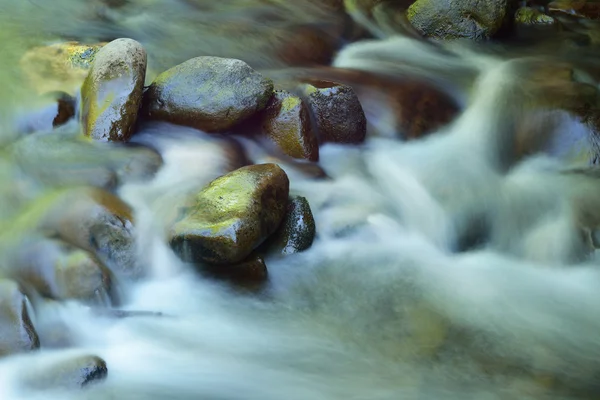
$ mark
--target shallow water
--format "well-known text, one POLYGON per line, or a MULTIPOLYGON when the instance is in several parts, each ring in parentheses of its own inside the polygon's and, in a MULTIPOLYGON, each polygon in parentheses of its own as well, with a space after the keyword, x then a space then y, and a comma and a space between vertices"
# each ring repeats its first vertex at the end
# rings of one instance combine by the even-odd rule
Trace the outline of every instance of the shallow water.
MULTIPOLYGON (((372 137, 359 147, 328 145, 321 148, 321 164, 331 180, 314 180, 284 166, 290 177, 291 191, 307 197, 315 214, 318 236, 311 250, 281 259, 266 259, 271 280, 265 292, 255 296, 206 279, 178 260, 165 243, 165 228, 186 196, 226 171, 229 160, 218 144, 192 129, 163 124, 146 124, 133 141, 151 144, 160 151, 166 164, 150 182, 125 184, 118 192, 135 209, 140 242, 139 257, 152 272, 147 279, 135 284, 120 282, 124 309, 160 312, 165 315, 115 319, 104 317, 77 303, 37 302, 33 321, 38 331, 70 337, 69 345, 0 359, 0 398, 5 399, 194 399, 236 400, 323 399, 590 399, 598 396, 597 377, 600 370, 600 275, 597 257, 581 244, 579 227, 582 214, 592 235, 600 222, 600 187, 594 174, 580 172, 590 160, 587 128, 565 112, 550 112, 536 101, 548 93, 543 83, 531 86, 527 70, 537 59, 515 57, 511 51, 485 50, 458 42, 441 49, 403 36, 383 41, 353 44, 337 55, 333 65, 430 79, 466 104, 456 121, 424 139, 409 142, 372 137), (77 391, 35 391, 23 383, 33 367, 75 354, 95 354, 105 359, 110 372, 106 381, 77 391), (548 139, 543 153, 521 158, 514 150, 515 127, 527 123, 548 139), (554 118, 553 131, 539 121, 554 118)), ((7 61, 38 39, 48 39, 58 30, 80 36, 84 2, 66 1, 46 4, 1 0, 2 22, 10 12, 18 18, 0 32, 7 61), (24 23, 27 17, 50 22, 46 32, 24 23), (33 33, 28 38, 15 35, 24 31, 33 33)), ((133 4, 159 7, 130 20, 90 26, 89 37, 97 38, 121 26, 119 34, 143 41, 156 65, 174 63, 191 56, 196 42, 163 34, 181 35, 191 26, 153 22, 166 3, 139 0, 133 4)), ((9 66, 3 69, 3 116, 30 104, 9 66)), ((169 2, 171 21, 194 2, 169 2)), ((33 199, 42 190, 35 185, 21 189, 33 199)), ((223 50, 244 59, 238 48, 222 46, 223 50)), ((9 139, 12 123, 5 120, 4 131, 9 139)), ((213 51, 210 40, 197 53, 213 51)), ((279 67, 278 63, 266 61, 257 67, 279 67)), ((255 163, 269 157, 254 151, 255 163)), ((189 19, 208 17, 198 9, 189 19)), ((240 15, 248 20, 256 16, 246 10, 240 15)), ((224 18, 237 14, 218 10, 224 18)))

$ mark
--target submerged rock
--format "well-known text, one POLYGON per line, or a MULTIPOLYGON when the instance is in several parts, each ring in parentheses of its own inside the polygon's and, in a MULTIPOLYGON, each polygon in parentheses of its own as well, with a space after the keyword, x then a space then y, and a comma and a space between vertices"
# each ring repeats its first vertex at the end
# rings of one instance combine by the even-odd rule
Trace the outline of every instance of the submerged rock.
POLYGON ((38 390, 49 389, 55 390, 58 389, 75 389, 80 388, 92 383, 104 380, 108 376, 108 371, 106 363, 102 358, 92 355, 86 355, 62 361, 33 366, 26 374, 23 380, 27 387, 38 390))
POLYGON ((273 92, 273 82, 264 77, 241 60, 215 57, 198 57, 189 60, 166 71, 159 75, 145 93, 145 112, 150 119, 161 120, 192 127, 209 132, 224 131, 264 109, 273 92))
POLYGON ((366 118, 361 105, 354 91, 350 86, 323 80, 314 80, 300 86, 303 96, 313 115, 318 133, 320 142, 348 143, 353 144, 364 142, 366 134, 366 118))
POLYGON ((58 91, 65 91, 72 94, 79 87, 86 77, 89 69, 96 55, 106 43, 88 44, 73 42, 68 42, 33 48, 25 53, 21 60, 20 65, 29 84, 39 93, 58 91))
POLYGON ((22 282, 24 286, 32 286, 39 294, 59 300, 72 299, 103 304, 110 299, 111 281, 109 272, 87 251, 74 248, 57 240, 43 239, 30 243, 26 243, 19 257, 15 262, 13 273, 16 279, 22 282))
POLYGON ((263 131, 284 153, 294 158, 318 161, 319 157, 319 150, 317 138, 313 132, 310 118, 308 110, 306 106, 300 98, 285 91, 277 91, 267 106, 263 122, 263 131))
POLYGON ((48 233, 53 233, 65 241, 75 246, 93 253, 99 260, 116 274, 130 278, 137 278, 143 274, 143 270, 137 261, 136 252, 136 241, 132 211, 129 206, 113 194, 100 189, 86 188, 71 190, 61 194, 48 211, 42 226, 48 233))
POLYGON ((443 39, 450 39, 465 38, 477 40, 490 38, 500 30, 510 12, 510 0, 464 0, 460 1, 448 0, 417 0, 407 9, 407 17, 411 24, 422 34, 428 37, 443 39))
POLYGON ((146 70, 147 56, 141 44, 131 39, 118 39, 111 42, 101 49, 96 56, 88 75, 81 88, 81 117, 85 135, 100 141, 127 141, 132 134, 141 103, 146 70))
POLYGON ((170 229, 170 245, 184 261, 221 265, 238 263, 244 259, 271 234, 277 229, 285 214, 289 190, 289 180, 284 171, 275 164, 262 164, 243 167, 213 181, 196 196, 195 203, 189 212, 170 229))
POLYGON ((64 92, 50 92, 40 96, 39 105, 35 105, 30 109, 16 115, 15 122, 17 132, 24 134, 28 134, 40 131, 49 131, 65 124, 75 115, 75 99, 71 96, 64 92))
POLYGON ((253 284, 266 282, 268 278, 268 271, 265 263, 262 257, 254 253, 249 255, 246 259, 238 263, 229 265, 203 265, 201 271, 214 278, 230 281, 237 284, 253 284))
POLYGON ((7 280, 0 280, 0 356, 4 356, 17 353, 28 351, 39 348, 40 344, 38 336, 31 321, 27 310, 25 297, 15 282, 7 280))
POLYGON ((287 212, 281 225, 277 231, 272 235, 267 244, 270 249, 276 249, 284 254, 290 254, 300 252, 310 248, 315 237, 316 229, 314 218, 309 204, 306 198, 299 196, 291 196, 288 202, 287 212))

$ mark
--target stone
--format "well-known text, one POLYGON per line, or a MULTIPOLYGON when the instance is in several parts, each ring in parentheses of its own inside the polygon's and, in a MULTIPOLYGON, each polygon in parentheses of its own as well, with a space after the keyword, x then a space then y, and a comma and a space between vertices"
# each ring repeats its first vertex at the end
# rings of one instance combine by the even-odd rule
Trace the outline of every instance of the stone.
POLYGON ((20 67, 30 86, 40 94, 56 91, 63 91, 69 93, 74 93, 84 81, 95 57, 98 52, 106 43, 87 44, 72 41, 33 48, 23 55, 20 61, 20 67))
POLYGON ((30 351, 39 348, 40 342, 36 331, 31 321, 27 308, 25 295, 21 292, 17 283, 4 279, 0 281, 0 356, 5 356, 30 351))
POLYGON ((131 208, 124 202, 116 196, 104 190, 95 188, 68 189, 54 195, 49 206, 45 206, 45 215, 41 223, 41 227, 45 232, 56 236, 76 247, 89 251, 98 258, 100 262, 118 276, 132 279, 139 278, 144 272, 141 265, 137 261, 137 250, 133 216, 131 208))
POLYGON ((315 237, 316 231, 315 221, 309 204, 306 198, 301 196, 291 196, 288 202, 286 214, 282 223, 277 231, 270 237, 268 245, 269 249, 275 247, 283 254, 291 254, 307 250, 312 244, 315 237))
POLYGON ((204 56, 191 59, 164 72, 157 77, 145 93, 144 104, 144 113, 148 118, 193 127, 208 132, 217 132, 226 131, 265 108, 273 93, 273 84, 271 80, 264 77, 241 60, 204 56))
POLYGON ((106 362, 100 357, 93 355, 85 355, 60 361, 46 362, 33 366, 28 370, 23 378, 24 383, 31 389, 40 390, 48 389, 52 390, 61 389, 78 389, 90 384, 102 381, 107 378, 108 372, 106 362))
POLYGON ((489 39, 499 32, 510 14, 511 4, 508 0, 465 0, 461 1, 449 0, 416 0, 407 10, 407 18, 415 29, 425 36, 438 39, 454 39, 465 38, 475 40, 489 39))
POLYGON ((245 259, 238 263, 229 265, 203 265, 201 270, 208 275, 217 279, 229 281, 240 284, 264 283, 268 278, 268 271, 263 258, 256 254, 252 253, 245 259))
POLYGON ((101 141, 128 141, 132 134, 141 104, 146 70, 147 58, 145 50, 138 42, 131 39, 117 39, 104 46, 97 54, 88 74, 81 88, 81 116, 84 134, 93 139, 101 141))
POLYGON ((38 239, 33 242, 29 241, 24 244, 18 258, 12 267, 14 277, 26 287, 31 287, 44 296, 59 300, 78 300, 89 303, 110 304, 111 280, 108 270, 87 251, 75 248, 57 240, 45 239, 38 239))
POLYGON ((354 91, 350 86, 323 80, 311 80, 299 86, 304 100, 309 107, 314 118, 320 142, 330 142, 348 144, 357 144, 363 142, 365 138, 367 121, 361 105, 354 91))
POLYGON ((219 265, 235 264, 243 260, 270 235, 278 228, 285 214, 289 190, 289 181, 285 172, 277 164, 261 164, 243 167, 216 179, 198 193, 193 206, 184 217, 174 224, 170 231, 169 240, 171 247, 184 261, 219 265))
POLYGON ((515 16, 515 23, 517 24, 529 26, 536 25, 552 25, 556 24, 556 20, 552 17, 534 8, 528 7, 521 7, 516 11, 515 16))
POLYGON ((308 110, 306 106, 300 98, 282 90, 277 90, 267 106, 263 122, 263 131, 279 148, 282 152, 291 157, 299 159, 306 159, 312 161, 318 161, 319 157, 319 149, 317 139, 313 132, 310 118, 308 110))

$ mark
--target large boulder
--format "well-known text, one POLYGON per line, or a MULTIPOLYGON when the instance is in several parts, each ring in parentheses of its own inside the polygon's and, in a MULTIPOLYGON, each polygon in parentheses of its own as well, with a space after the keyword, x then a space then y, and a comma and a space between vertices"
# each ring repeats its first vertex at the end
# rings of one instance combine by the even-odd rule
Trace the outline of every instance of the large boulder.
POLYGON ((171 228, 170 243, 175 252, 185 261, 221 265, 234 264, 243 260, 272 233, 278 228, 286 212, 289 189, 289 181, 285 172, 277 164, 260 164, 243 167, 213 181, 196 196, 195 203, 188 213, 171 228))
POLYGON ((90 70, 81 88, 81 116, 85 135, 99 141, 127 141, 132 134, 141 104, 143 87, 146 73, 147 55, 140 43, 131 39, 118 39, 109 43, 98 52, 90 70))
POLYGON ((28 313, 25 297, 15 282, 7 280, 0 280, 0 356, 4 356, 17 353, 24 352, 39 348, 40 342, 37 333, 34 328, 28 313))
POLYGON ((278 90, 272 98, 267 107, 263 123, 263 130, 267 137, 277 145, 282 152, 291 157, 299 159, 307 159, 313 161, 318 161, 319 157, 319 152, 318 141, 313 131, 308 109, 302 100, 298 97, 286 91, 278 90))
POLYGON ((452 39, 465 38, 477 40, 490 38, 499 31, 509 16, 511 8, 511 0, 417 0, 407 9, 407 18, 416 29, 425 36, 440 39, 452 39))
POLYGON ((264 109, 273 92, 273 84, 271 80, 264 77, 241 60, 204 56, 191 59, 164 72, 157 77, 145 93, 145 113, 150 119, 168 121, 176 124, 190 126, 208 132, 224 131, 264 109))

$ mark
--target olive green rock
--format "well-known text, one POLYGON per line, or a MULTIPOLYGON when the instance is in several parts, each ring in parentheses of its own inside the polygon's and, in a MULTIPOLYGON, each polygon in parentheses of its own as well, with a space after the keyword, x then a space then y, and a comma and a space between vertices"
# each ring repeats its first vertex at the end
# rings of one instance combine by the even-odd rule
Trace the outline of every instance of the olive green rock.
POLYGON ((12 354, 24 352, 39 348, 40 344, 38 335, 34 328, 28 313, 26 305, 26 298, 15 282, 8 280, 0 280, 0 356, 4 356, 12 354))
POLYGON ((109 271, 87 251, 78 249, 58 240, 46 239, 38 239, 24 244, 19 257, 15 261, 13 276, 25 286, 33 288, 41 295, 60 300, 71 299, 103 305, 110 301, 111 281, 109 271))
POLYGON ((551 25, 556 24, 556 20, 552 17, 543 13, 542 12, 530 7, 521 7, 516 11, 515 16, 515 23, 523 25, 551 25))
POLYGON ((509 0, 417 0, 407 9, 407 17, 411 24, 422 34, 428 37, 442 39, 449 39, 466 38, 475 40, 488 39, 498 32, 506 20, 510 12, 509 0))
POLYGON ((263 124, 263 130, 266 136, 270 138, 279 148, 284 153, 291 157, 299 159, 307 159, 311 161, 318 161, 319 157, 319 152, 318 141, 313 131, 308 109, 300 97, 295 96, 288 92, 283 90, 278 90, 271 99, 266 109, 263 124))
POLYGON ((108 373, 106 362, 100 357, 93 355, 84 355, 60 361, 46 362, 33 366, 28 370, 23 378, 25 385, 32 389, 41 390, 48 389, 52 390, 61 389, 78 389, 94 382, 102 381, 107 377, 108 373))
POLYGON ((170 244, 176 253, 185 261, 220 265, 237 263, 243 260, 270 235, 278 228, 286 212, 287 201, 289 192, 289 181, 285 172, 277 164, 260 164, 243 167, 214 180, 196 196, 195 203, 188 213, 171 228, 170 237, 170 244))
POLYGON ((191 59, 160 74, 150 86, 144 96, 144 112, 150 119, 167 121, 173 123, 192 127, 209 132, 225 131, 265 108, 273 92, 273 84, 271 80, 264 77, 241 60, 204 56, 191 59))
POLYGON ((146 71, 147 57, 145 50, 138 42, 131 39, 118 39, 109 43, 98 51, 81 89, 81 115, 84 134, 96 140, 103 141, 128 141, 132 134, 141 104, 146 71))
POLYGON ((315 221, 308 201, 305 197, 299 196, 290 196, 288 203, 286 215, 280 227, 272 236, 269 240, 269 249, 274 250, 275 248, 283 254, 290 254, 300 252, 310 248, 313 242, 316 232, 315 221))

